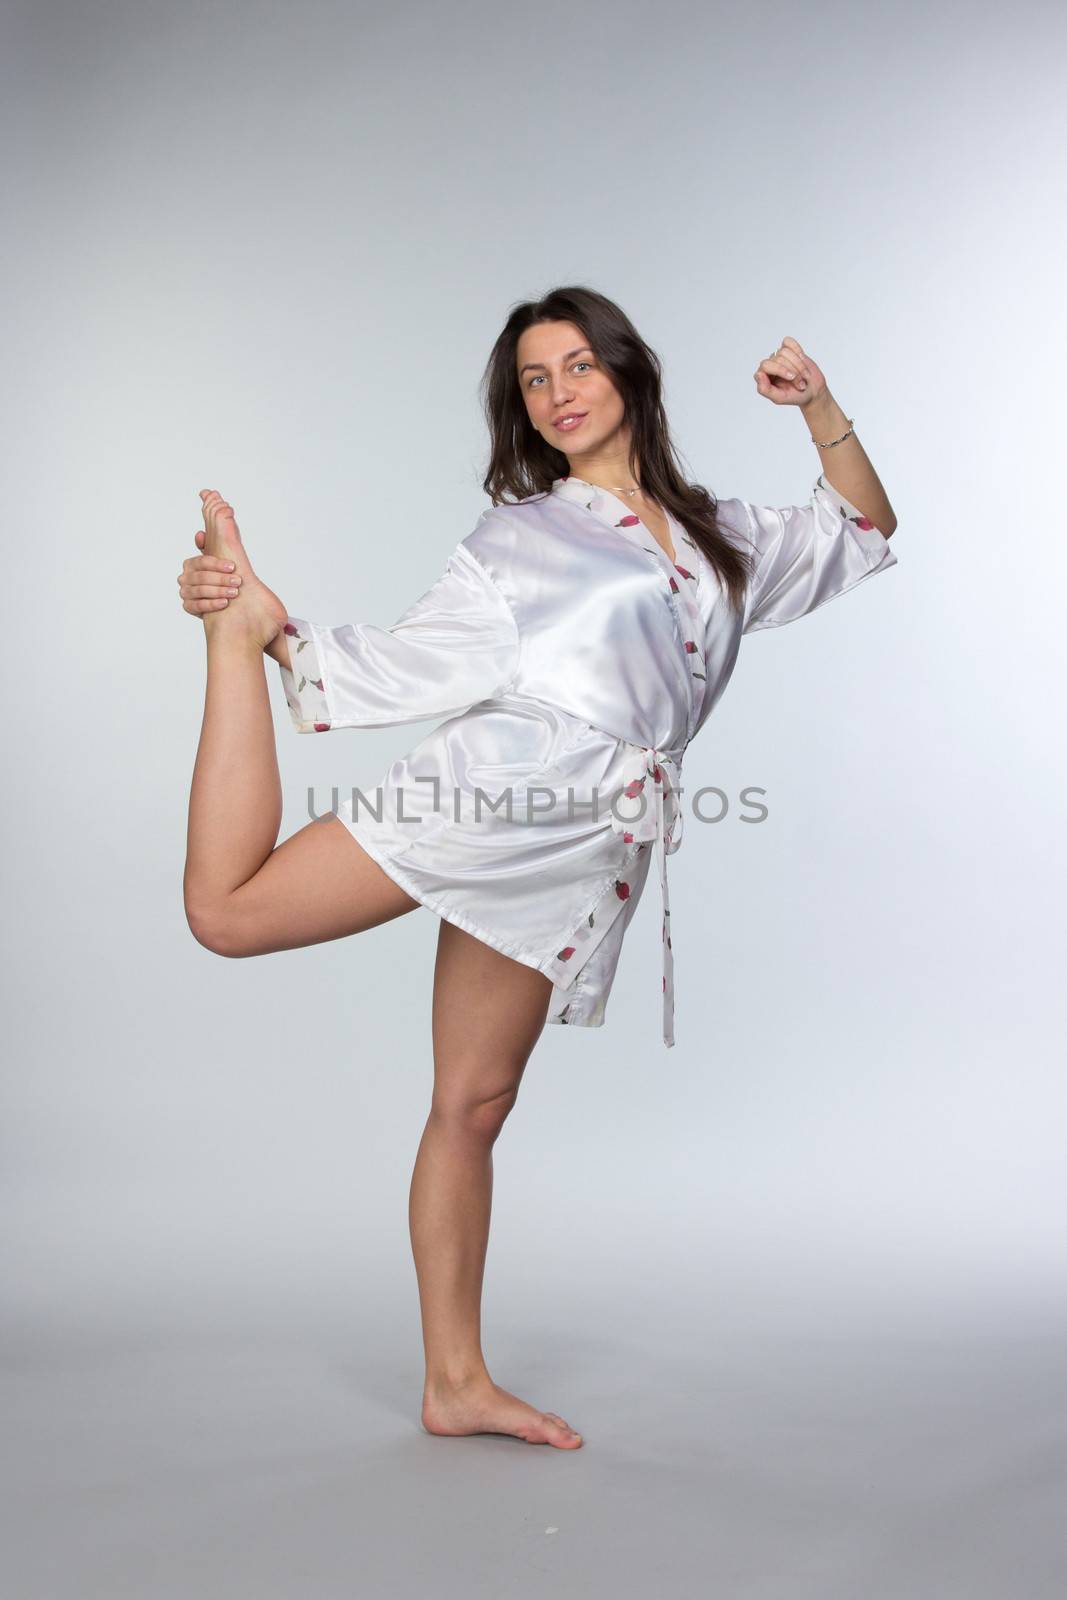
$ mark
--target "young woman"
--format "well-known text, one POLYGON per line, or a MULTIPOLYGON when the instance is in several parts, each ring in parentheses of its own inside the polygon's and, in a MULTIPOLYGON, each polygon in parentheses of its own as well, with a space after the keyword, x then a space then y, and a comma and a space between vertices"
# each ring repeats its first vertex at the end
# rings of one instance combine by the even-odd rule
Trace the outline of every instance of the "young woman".
POLYGON ((545 1023, 601 1026, 624 938, 656 848, 663 905, 663 1043, 673 1045, 674 993, 666 859, 682 842, 681 757, 729 681, 743 634, 792 621, 896 562, 887 542, 897 522, 878 478, 818 367, 790 337, 753 374, 760 395, 803 414, 824 468, 807 503, 778 509, 713 496, 681 475, 662 404, 659 360, 618 306, 593 290, 575 286, 515 307, 496 342, 482 381, 492 449, 484 486, 492 501, 435 584, 390 627, 316 624, 292 615, 255 573, 229 504, 215 491, 201 491, 204 526, 178 580, 184 610, 203 619, 207 643, 206 711, 192 781, 184 891, 189 928, 204 947, 232 958, 290 949, 359 933, 424 905, 441 917, 432 1002, 433 1096, 412 1179, 409 1213, 427 1359, 421 1423, 431 1433, 499 1432, 568 1449, 583 1441, 556 1413, 542 1412, 492 1382, 480 1345, 480 1302, 491 1209, 492 1149, 545 1023), (294 725, 302 733, 447 718, 390 769, 373 797, 359 795, 277 845, 283 805, 263 653, 277 661, 294 725))

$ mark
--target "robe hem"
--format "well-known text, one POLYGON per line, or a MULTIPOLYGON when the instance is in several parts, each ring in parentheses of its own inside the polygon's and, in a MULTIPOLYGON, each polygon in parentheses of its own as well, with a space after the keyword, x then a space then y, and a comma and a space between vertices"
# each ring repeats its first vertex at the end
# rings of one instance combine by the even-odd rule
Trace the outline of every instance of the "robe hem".
POLYGON ((546 959, 529 952, 527 948, 513 945, 478 925, 463 913, 451 907, 443 907, 437 894, 421 885, 391 854, 356 828, 339 813, 334 813, 352 836, 395 882, 425 907, 443 919, 456 925, 502 953, 536 970, 542 970, 541 963, 546 959))
MULTIPOLYGON (((603 941, 611 931, 618 917, 626 911, 628 897, 615 900, 611 917, 598 926, 596 939, 583 941, 579 944, 582 954, 581 964, 569 972, 561 972, 558 952, 548 961, 548 965, 556 970, 547 973, 561 992, 574 994, 585 974, 588 962, 595 955, 603 941)), ((588 920, 611 892, 617 883, 640 858, 642 846, 639 841, 631 849, 621 866, 607 875, 581 913, 568 938, 579 938, 588 925, 588 920)))
MULTIPOLYGON (((462 912, 443 904, 441 896, 423 886, 385 849, 339 813, 334 812, 352 838, 356 840, 395 883, 435 915, 457 926, 501 953, 540 972, 548 978, 556 994, 568 996, 564 1010, 586 994, 580 986, 590 960, 627 906, 627 900, 620 899, 612 916, 599 930, 596 941, 584 947, 582 965, 567 977, 569 981, 563 982, 546 968, 558 963, 558 955, 538 956, 525 947, 514 945, 476 923, 462 912)), ((588 1019, 577 1016, 572 1018, 546 1017, 546 1022, 575 1026, 603 1026, 607 996, 603 995, 598 1004, 600 1015, 588 1019)), ((599 887, 593 899, 588 903, 577 924, 580 929, 614 885, 619 872, 612 872, 599 887)), ((640 844, 630 857, 630 862, 636 860, 640 853, 640 844)))

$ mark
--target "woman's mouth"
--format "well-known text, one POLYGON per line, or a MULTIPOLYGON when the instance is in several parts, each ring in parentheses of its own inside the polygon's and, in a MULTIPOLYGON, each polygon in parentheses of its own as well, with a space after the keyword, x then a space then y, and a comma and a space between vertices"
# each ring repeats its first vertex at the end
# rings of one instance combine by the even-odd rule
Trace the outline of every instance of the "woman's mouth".
POLYGON ((558 430, 566 432, 573 431, 584 419, 587 413, 574 414, 569 414, 552 425, 558 430))

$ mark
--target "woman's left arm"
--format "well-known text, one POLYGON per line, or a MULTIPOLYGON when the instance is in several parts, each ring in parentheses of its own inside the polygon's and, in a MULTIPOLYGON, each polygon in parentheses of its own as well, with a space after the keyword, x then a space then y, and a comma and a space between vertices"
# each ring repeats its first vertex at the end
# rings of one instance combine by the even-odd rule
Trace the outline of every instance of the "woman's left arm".
POLYGON ((898 524, 882 485, 855 432, 835 444, 849 429, 849 420, 827 387, 825 375, 794 338, 786 335, 776 353, 762 361, 753 376, 759 393, 776 404, 797 406, 802 410, 814 443, 818 449, 825 481, 863 514, 887 540, 898 524))
POLYGON ((887 540, 897 527, 897 519, 876 472, 855 432, 830 448, 824 447, 849 431, 849 419, 827 388, 820 395, 802 407, 803 415, 819 453, 825 480, 846 499, 862 511, 887 540))

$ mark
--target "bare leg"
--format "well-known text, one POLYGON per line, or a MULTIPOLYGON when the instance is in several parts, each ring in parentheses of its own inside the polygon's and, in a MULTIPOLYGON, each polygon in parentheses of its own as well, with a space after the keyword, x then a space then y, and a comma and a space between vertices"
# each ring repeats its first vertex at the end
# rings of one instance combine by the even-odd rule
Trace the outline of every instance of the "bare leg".
POLYGON ((422 1421, 427 1431, 440 1434, 509 1433, 530 1442, 576 1449, 582 1441, 557 1414, 542 1412, 496 1385, 490 1378, 480 1346, 480 1306, 491 1211, 493 1145, 515 1101, 526 1062, 544 1026, 552 985, 546 976, 498 952, 451 923, 441 921, 433 1000, 434 1088, 432 1102, 413 1173, 410 1197, 410 1229, 420 1294, 426 1366, 422 1421))
MULTIPOLYGON (((308 824, 276 848, 282 812, 282 796, 263 650, 272 625, 242 592, 240 606, 204 616, 207 651, 206 707, 191 785, 184 890, 187 920, 198 941, 217 953, 234 957, 261 954, 343 937, 380 924, 415 908, 419 903, 393 882, 334 815, 308 824)), ((209 551, 234 557, 250 573, 236 526, 231 520, 228 542, 209 551)))

